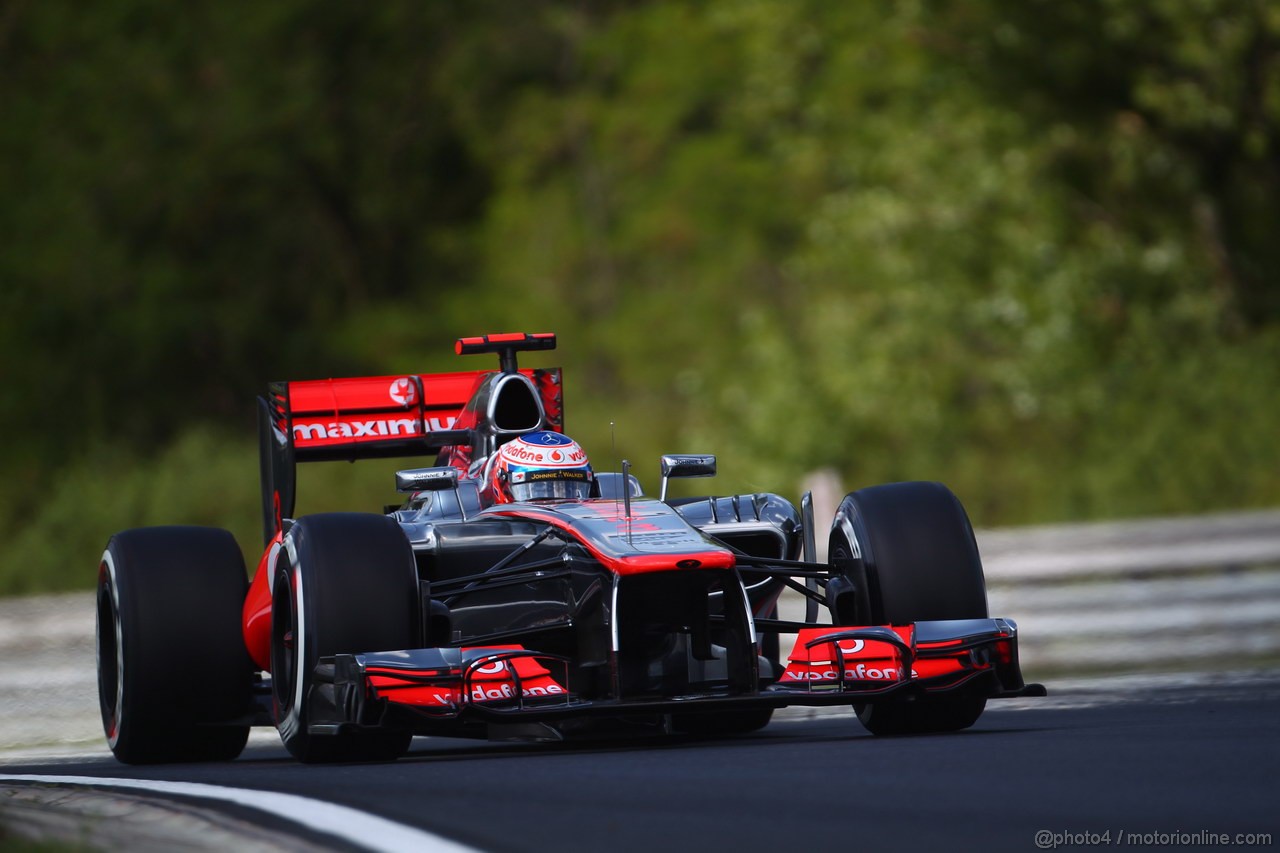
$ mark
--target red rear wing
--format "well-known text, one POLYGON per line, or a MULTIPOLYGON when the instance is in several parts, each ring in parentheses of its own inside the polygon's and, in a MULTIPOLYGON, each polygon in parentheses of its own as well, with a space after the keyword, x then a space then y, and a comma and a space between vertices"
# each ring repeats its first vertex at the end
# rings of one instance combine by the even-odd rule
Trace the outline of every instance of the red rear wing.
MULTIPOLYGON (((272 382, 268 396, 259 399, 264 531, 268 540, 279 528, 281 518, 292 517, 295 500, 295 465, 300 462, 422 456, 438 453, 445 447, 472 445, 476 412, 466 410, 472 396, 492 370, 454 373, 272 382)), ((531 379, 542 400, 549 429, 562 429, 561 371, 558 367, 518 371, 531 379)))
MULTIPOLYGON (((278 439, 292 444, 296 462, 423 455, 439 451, 446 446, 470 443, 470 429, 476 425, 463 416, 468 403, 490 371, 273 382, 265 404, 278 439)), ((551 429, 559 428, 562 408, 560 368, 519 370, 537 387, 551 429)))
MULTIPOLYGON (((292 517, 295 497, 295 467, 297 462, 422 456, 437 453, 446 447, 473 445, 476 429, 482 427, 477 410, 469 407, 487 377, 496 376, 492 370, 463 372, 295 381, 270 383, 268 395, 259 399, 260 444, 264 532, 268 541, 280 527, 282 518, 292 517)), ((504 373, 518 372, 530 379, 543 405, 546 429, 562 429, 561 369, 555 368, 518 370, 514 360, 516 351, 554 349, 555 335, 503 334, 460 339, 456 348, 460 354, 498 353, 504 373)))
POLYGON ((273 427, 291 437, 296 460, 347 459, 393 455, 416 455, 437 451, 445 445, 470 443, 466 434, 455 434, 453 427, 486 371, 458 373, 298 381, 271 385, 273 427))

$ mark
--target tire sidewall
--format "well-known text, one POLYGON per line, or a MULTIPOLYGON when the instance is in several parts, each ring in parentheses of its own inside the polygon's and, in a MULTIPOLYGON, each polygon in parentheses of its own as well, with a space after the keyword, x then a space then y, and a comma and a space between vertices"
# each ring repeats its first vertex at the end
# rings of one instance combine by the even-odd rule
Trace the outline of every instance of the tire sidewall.
POLYGON ((103 553, 100 563, 96 598, 96 614, 95 641, 100 711, 109 748, 114 752, 119 748, 122 736, 127 741, 133 726, 132 717, 125 713, 132 701, 125 695, 124 628, 120 604, 119 579, 115 566, 116 562, 113 550, 114 540, 103 553), (104 624, 104 609, 110 624, 104 624), (109 644, 104 649, 104 638, 109 638, 109 644))

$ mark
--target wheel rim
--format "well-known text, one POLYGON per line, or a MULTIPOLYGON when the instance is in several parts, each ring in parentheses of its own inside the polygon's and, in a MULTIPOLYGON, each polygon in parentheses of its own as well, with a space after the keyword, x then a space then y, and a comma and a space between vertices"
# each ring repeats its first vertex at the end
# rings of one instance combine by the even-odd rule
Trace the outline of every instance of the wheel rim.
POLYGON ((120 713, 123 697, 123 660, 122 627, 120 622, 112 567, 107 558, 100 564, 97 603, 96 645, 98 682, 100 710, 109 746, 114 747, 118 740, 120 732, 120 713))
POLYGON ((298 623, 291 581, 287 572, 282 572, 276 582, 273 596, 271 658, 273 691, 276 707, 277 721, 284 719, 292 709, 298 669, 297 662, 297 637, 298 623))
MULTIPOLYGON (((832 576, 847 575, 850 566, 855 564, 863 558, 854 554, 861 554, 861 549, 855 549, 847 539, 848 534, 837 536, 833 534, 829 544, 829 561, 832 576)), ((847 621, 857 625, 870 625, 879 623, 870 605, 870 589, 858 589, 854 598, 854 614, 847 621)), ((864 570, 860 579, 860 584, 865 587, 868 583, 864 570)))

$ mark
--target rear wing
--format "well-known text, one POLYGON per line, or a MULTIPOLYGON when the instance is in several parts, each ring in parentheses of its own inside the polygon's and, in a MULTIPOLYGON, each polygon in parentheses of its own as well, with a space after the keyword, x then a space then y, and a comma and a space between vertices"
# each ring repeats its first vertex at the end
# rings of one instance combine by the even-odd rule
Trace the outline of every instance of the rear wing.
MULTIPOLYGON (((473 445, 477 426, 475 411, 467 411, 469 404, 494 371, 469 371, 465 372, 276 382, 270 384, 267 396, 258 398, 258 409, 264 536, 268 542, 281 527, 282 519, 293 517, 296 495, 296 463, 314 461, 409 457, 435 454, 447 447, 473 445)), ((540 397, 551 428, 559 428, 562 410, 561 368, 518 370, 513 353, 517 350, 554 348, 554 336, 497 335, 459 340, 457 353, 498 352, 502 357, 502 373, 521 373, 530 380, 540 397)))

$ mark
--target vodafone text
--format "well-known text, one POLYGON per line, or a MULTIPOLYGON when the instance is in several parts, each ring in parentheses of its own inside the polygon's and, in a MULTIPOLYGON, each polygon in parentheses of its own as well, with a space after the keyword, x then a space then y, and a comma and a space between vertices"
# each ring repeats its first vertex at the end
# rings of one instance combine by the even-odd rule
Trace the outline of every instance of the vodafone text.
MULTIPOLYGON (((901 680, 903 671, 898 667, 886 667, 882 668, 868 667, 864 663, 860 663, 844 671, 843 680, 901 680)), ((783 680, 811 680, 832 681, 840 679, 839 671, 834 669, 824 670, 811 670, 805 671, 786 671, 783 675, 783 680)), ((917 673, 913 670, 911 674, 913 678, 918 677, 917 673)))
MULTIPOLYGON (((476 702, 493 701, 515 698, 516 693, 511 684, 504 684, 499 687, 485 687, 481 685, 477 685, 472 688, 470 695, 471 700, 476 702)), ((527 687, 522 690, 522 695, 527 698, 545 696, 561 695, 565 693, 564 688, 555 683, 544 686, 527 687)), ((455 704, 456 694, 448 693, 433 693, 432 697, 438 704, 451 706, 455 704)))

